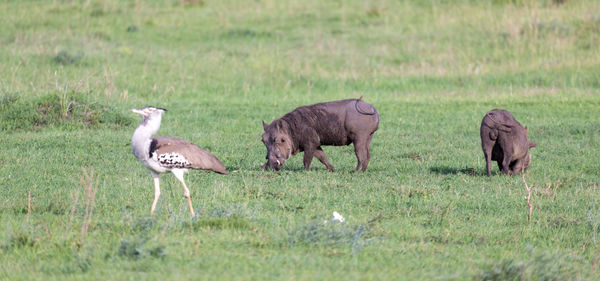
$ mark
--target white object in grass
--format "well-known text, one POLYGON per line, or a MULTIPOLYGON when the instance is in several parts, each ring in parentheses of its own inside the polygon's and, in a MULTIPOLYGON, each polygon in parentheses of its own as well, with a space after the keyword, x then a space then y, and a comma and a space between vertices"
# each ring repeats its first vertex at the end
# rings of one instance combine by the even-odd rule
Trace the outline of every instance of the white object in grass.
POLYGON ((342 223, 345 221, 344 217, 340 214, 338 212, 334 211, 332 215, 331 221, 333 222, 337 222, 335 221, 342 223))
MULTIPOLYGON (((333 223, 337 222, 342 223, 345 221, 344 217, 340 214, 338 212, 334 211, 331 218, 331 222, 333 223)), ((324 220, 323 223, 324 225, 328 223, 329 222, 328 220, 324 220)))

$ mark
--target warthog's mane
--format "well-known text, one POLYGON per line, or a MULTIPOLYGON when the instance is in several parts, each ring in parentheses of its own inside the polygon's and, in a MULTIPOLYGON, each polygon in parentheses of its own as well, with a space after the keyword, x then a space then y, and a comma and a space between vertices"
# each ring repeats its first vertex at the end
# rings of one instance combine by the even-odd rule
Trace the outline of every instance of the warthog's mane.
POLYGON ((325 111, 326 110, 314 108, 316 106, 313 105, 309 106, 305 106, 299 107, 278 119, 274 120, 272 125, 275 130, 282 132, 289 135, 293 140, 298 140, 303 138, 302 134, 302 130, 308 126, 313 127, 319 125, 318 118, 323 118, 327 115, 325 111))

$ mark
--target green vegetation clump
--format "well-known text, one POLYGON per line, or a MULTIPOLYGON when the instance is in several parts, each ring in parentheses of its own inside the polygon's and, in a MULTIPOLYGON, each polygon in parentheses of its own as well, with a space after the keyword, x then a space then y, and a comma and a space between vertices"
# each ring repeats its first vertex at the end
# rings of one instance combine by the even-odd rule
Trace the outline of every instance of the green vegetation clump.
POLYGON ((163 258, 167 255, 165 247, 161 245, 153 245, 149 242, 149 238, 135 237, 134 238, 126 239, 124 238, 120 240, 120 245, 118 251, 118 255, 122 257, 134 259, 138 259, 150 257, 155 258, 163 258))
POLYGON ((23 130, 39 130, 48 127, 55 127, 69 129, 93 128, 93 127, 113 125, 118 126, 126 126, 132 123, 132 117, 117 111, 116 108, 96 102, 89 102, 80 96, 63 96, 56 94, 50 94, 29 98, 16 95, 6 94, 0 96, 0 131, 23 130))
POLYGON ((296 230, 291 232, 288 240, 291 246, 298 245, 313 247, 327 247, 344 246, 349 247, 354 254, 368 244, 368 242, 377 240, 371 235, 369 226, 363 225, 351 225, 344 223, 333 222, 326 220, 315 220, 309 222, 303 226, 296 230))
POLYGON ((64 65, 68 65, 73 64, 79 61, 83 56, 84 55, 74 55, 67 51, 63 50, 62 50, 54 57, 54 61, 57 63, 64 65))
POLYGON ((3 250, 7 251, 15 249, 32 248, 38 247, 43 240, 47 239, 47 234, 41 225, 24 224, 22 227, 14 227, 10 225, 6 225, 6 228, 2 230, 4 235, 4 239, 0 240, 0 250, 3 250))
POLYGON ((517 261, 510 259, 505 259, 500 262, 495 262, 491 265, 485 266, 481 273, 477 276, 476 280, 487 281, 504 281, 509 280, 530 281, 575 280, 583 280, 574 269, 573 263, 578 263, 577 259, 570 256, 563 256, 555 254, 540 253, 536 253, 536 251, 530 250, 531 256, 529 256, 522 261, 517 261))

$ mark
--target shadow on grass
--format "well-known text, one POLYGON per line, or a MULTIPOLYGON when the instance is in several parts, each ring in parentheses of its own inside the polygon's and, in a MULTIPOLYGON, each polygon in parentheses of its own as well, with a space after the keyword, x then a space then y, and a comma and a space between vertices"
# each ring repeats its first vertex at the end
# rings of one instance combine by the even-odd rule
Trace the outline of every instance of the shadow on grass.
POLYGON ((463 174, 471 176, 485 176, 485 170, 478 170, 474 168, 470 167, 459 168, 444 166, 435 166, 429 168, 430 172, 439 174, 448 175, 454 175, 463 174))
MULTIPOLYGON (((345 175, 369 175, 370 173, 381 172, 389 172, 390 170, 375 168, 367 168, 367 170, 363 172, 356 172, 354 168, 337 168, 332 172, 328 171, 325 167, 314 168, 311 166, 310 170, 306 170, 302 167, 283 168, 279 171, 283 172, 287 171, 296 173, 317 172, 328 173, 332 174, 345 175)), ((267 170, 271 172, 277 173, 276 171, 267 170)))
MULTIPOLYGON (((305 170, 302 165, 298 166, 291 165, 289 166, 283 166, 280 171, 282 172, 286 171, 293 172, 305 172, 309 171, 320 172, 334 173, 355 174, 367 174, 370 172, 380 172, 391 171, 386 168, 381 168, 377 166, 370 166, 363 172, 355 172, 355 166, 348 167, 340 165, 340 167, 335 167, 333 172, 328 171, 327 168, 319 163, 318 165, 314 165, 314 164, 310 166, 309 170, 305 170)), ((278 172, 270 169, 266 170, 272 172, 278 172)), ((259 170, 264 171, 262 168, 259 170)))
POLYGON ((226 166, 227 171, 231 173, 253 172, 258 173, 264 172, 267 173, 279 174, 283 174, 287 172, 300 173, 309 172, 320 172, 338 174, 367 174, 370 172, 385 172, 390 170, 385 168, 376 166, 369 166, 365 172, 355 173, 355 166, 349 167, 340 166, 339 168, 334 166, 334 172, 329 172, 325 166, 319 163, 313 163, 310 167, 308 171, 304 169, 304 165, 296 165, 292 164, 288 165, 284 165, 279 171, 275 171, 271 169, 265 169, 264 166, 250 165, 232 165, 226 166))
POLYGON ((247 220, 243 218, 235 216, 230 217, 214 217, 204 218, 198 219, 192 222, 193 229, 209 228, 210 229, 248 229, 252 227, 251 223, 247 220))

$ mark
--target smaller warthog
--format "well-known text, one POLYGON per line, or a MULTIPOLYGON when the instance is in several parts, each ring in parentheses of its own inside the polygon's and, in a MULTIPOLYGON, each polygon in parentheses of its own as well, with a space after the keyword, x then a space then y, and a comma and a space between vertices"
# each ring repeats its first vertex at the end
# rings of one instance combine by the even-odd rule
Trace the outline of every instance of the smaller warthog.
POLYGON ((491 176, 491 161, 496 161, 501 172, 508 175, 516 174, 527 169, 530 163, 531 157, 529 153, 529 149, 536 146, 536 143, 528 142, 528 137, 527 128, 522 126, 507 110, 495 109, 486 113, 481 123, 480 132, 482 147, 486 162, 487 177, 491 176))
POLYGON ((321 103, 299 107, 268 125, 263 120, 264 133, 261 139, 267 149, 265 169, 270 168, 276 171, 280 170, 286 160, 299 152, 304 151, 304 168, 308 170, 314 156, 327 167, 329 171, 334 171, 333 167, 329 162, 321 146, 327 145, 340 146, 354 143, 355 154, 358 160, 356 171, 366 171, 370 158, 369 146, 373 135, 377 129, 379 122, 379 114, 373 106, 358 99, 343 100, 321 103))

